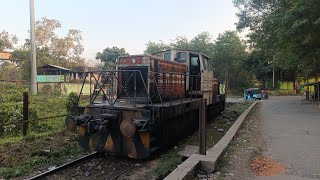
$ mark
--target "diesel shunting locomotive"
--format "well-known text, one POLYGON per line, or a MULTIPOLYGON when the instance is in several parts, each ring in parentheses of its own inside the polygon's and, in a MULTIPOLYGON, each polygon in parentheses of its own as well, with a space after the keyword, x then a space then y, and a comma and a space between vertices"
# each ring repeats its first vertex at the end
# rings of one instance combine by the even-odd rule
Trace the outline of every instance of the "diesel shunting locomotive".
MULTIPOLYGON (((199 103, 202 98, 207 100, 207 116, 209 118, 224 110, 225 100, 223 85, 216 79, 209 63, 210 58, 204 54, 199 52, 182 50, 169 50, 150 55, 132 55, 119 57, 117 61, 117 69, 112 71, 85 72, 85 76, 83 86, 90 86, 89 105, 83 106, 76 104, 74 114, 70 115, 66 118, 66 125, 68 129, 72 130, 76 129, 79 133, 79 145, 84 148, 93 151, 100 151, 114 155, 125 156, 136 159, 143 159, 149 157, 152 153, 160 148, 175 144, 178 140, 186 137, 194 132, 198 128, 199 110, 199 103)), ((81 95, 83 88, 81 88, 79 99, 81 95)))

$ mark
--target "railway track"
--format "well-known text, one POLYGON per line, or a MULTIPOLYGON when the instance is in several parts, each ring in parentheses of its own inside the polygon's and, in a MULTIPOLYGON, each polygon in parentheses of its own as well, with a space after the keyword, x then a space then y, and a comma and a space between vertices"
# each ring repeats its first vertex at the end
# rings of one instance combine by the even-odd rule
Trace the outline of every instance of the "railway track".
MULTIPOLYGON (((70 168, 73 166, 83 163, 88 160, 92 158, 98 157, 99 153, 95 152, 90 154, 89 154, 79 158, 72 161, 59 166, 53 169, 34 176, 29 178, 29 180, 36 180, 40 179, 49 178, 51 175, 56 174, 62 172, 68 168, 70 168)), ((115 180, 119 178, 120 176, 133 169, 134 165, 130 165, 130 166, 125 168, 119 172, 110 176, 108 176, 107 180, 115 180)))
POLYGON ((43 178, 50 175, 51 174, 55 173, 64 169, 78 163, 93 157, 97 156, 99 154, 96 152, 92 152, 94 153, 89 154, 72 161, 59 166, 53 169, 42 173, 37 175, 30 178, 28 179, 31 180, 35 180, 43 178))

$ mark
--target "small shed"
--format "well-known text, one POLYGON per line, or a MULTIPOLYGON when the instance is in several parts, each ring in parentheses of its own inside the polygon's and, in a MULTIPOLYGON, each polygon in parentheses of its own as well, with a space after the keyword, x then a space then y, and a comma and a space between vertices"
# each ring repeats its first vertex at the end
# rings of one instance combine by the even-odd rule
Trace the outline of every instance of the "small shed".
POLYGON ((0 52, 0 65, 4 64, 5 63, 12 63, 11 58, 11 53, 7 52, 0 52))
POLYGON ((70 69, 69 69, 59 66, 51 64, 48 64, 38 67, 38 73, 36 74, 41 75, 64 75, 69 76, 70 72, 70 69))
POLYGON ((312 99, 314 101, 320 101, 320 82, 310 82, 312 83, 307 83, 303 85, 303 87, 307 87, 306 94, 306 99, 312 99), (313 87, 314 91, 312 92, 310 92, 310 88, 308 87, 313 87))

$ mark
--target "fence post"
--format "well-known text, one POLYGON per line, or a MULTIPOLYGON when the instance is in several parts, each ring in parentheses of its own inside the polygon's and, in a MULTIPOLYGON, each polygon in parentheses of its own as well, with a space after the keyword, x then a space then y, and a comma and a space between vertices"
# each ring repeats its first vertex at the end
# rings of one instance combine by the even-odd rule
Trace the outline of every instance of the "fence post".
POLYGON ((202 99, 200 100, 199 113, 199 146, 199 153, 202 155, 206 155, 206 118, 206 99, 202 99))
POLYGON ((28 122, 29 118, 28 120, 29 110, 29 99, 28 92, 24 92, 23 95, 23 136, 26 136, 27 134, 28 126, 28 122))

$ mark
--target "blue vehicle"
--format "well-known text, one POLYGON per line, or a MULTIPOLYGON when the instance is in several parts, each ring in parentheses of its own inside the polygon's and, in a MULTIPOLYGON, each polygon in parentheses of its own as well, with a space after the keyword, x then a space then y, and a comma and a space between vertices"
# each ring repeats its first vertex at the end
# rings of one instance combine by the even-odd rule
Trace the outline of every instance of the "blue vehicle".
POLYGON ((262 99, 261 90, 258 88, 248 88, 250 89, 245 89, 244 92, 244 99, 247 100, 260 100, 262 99))

